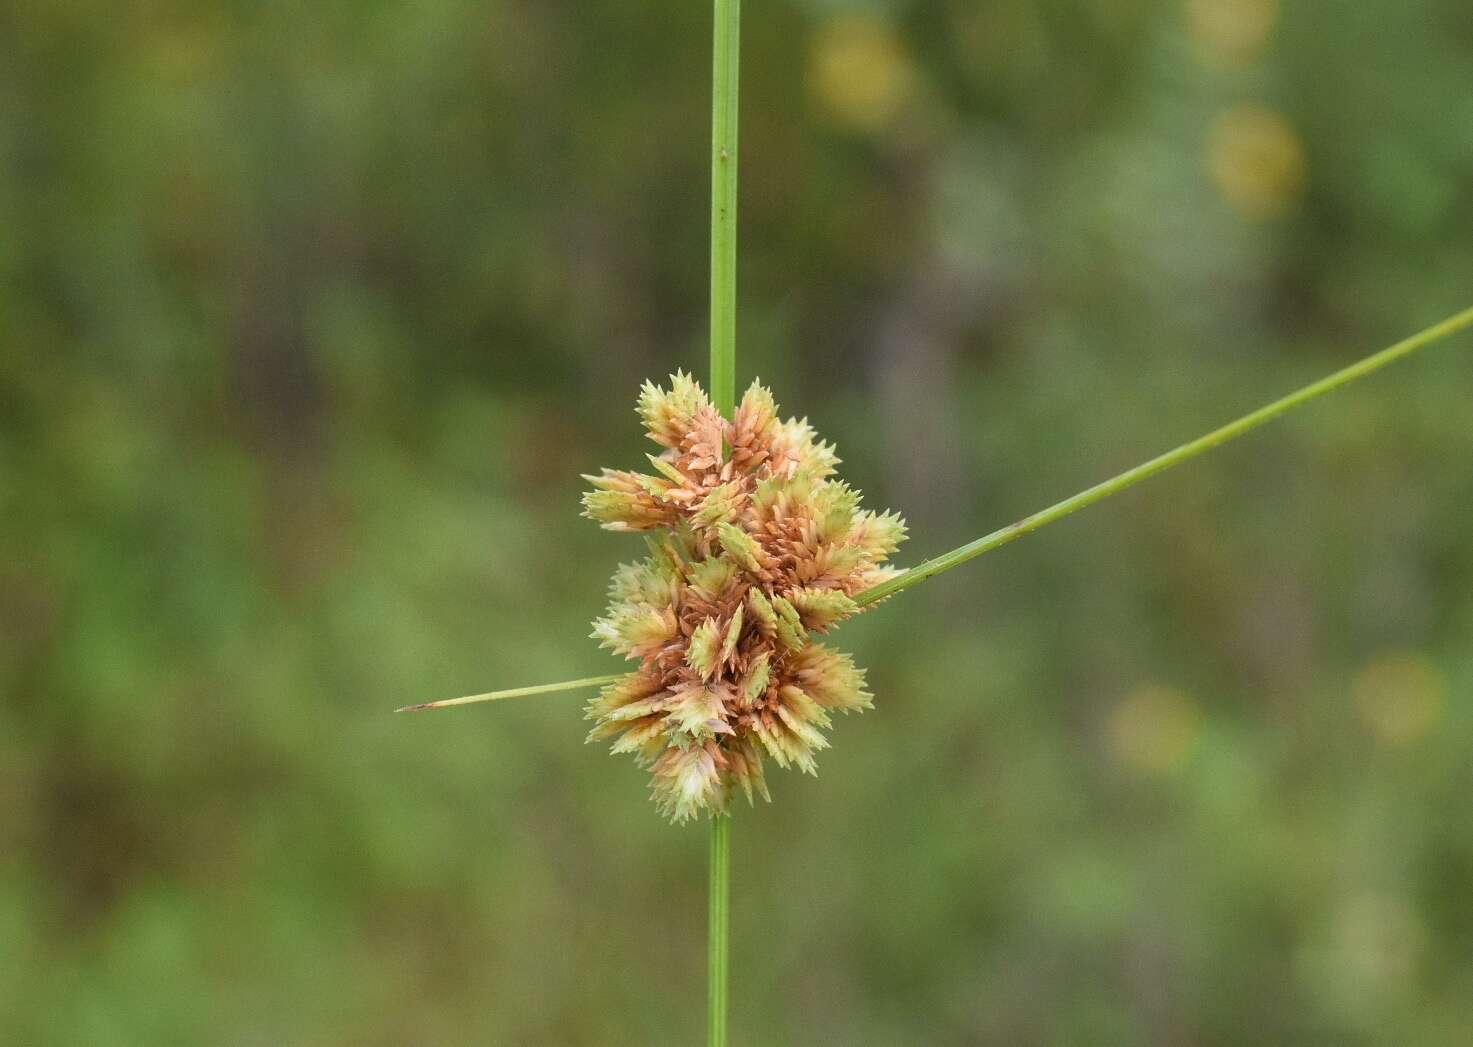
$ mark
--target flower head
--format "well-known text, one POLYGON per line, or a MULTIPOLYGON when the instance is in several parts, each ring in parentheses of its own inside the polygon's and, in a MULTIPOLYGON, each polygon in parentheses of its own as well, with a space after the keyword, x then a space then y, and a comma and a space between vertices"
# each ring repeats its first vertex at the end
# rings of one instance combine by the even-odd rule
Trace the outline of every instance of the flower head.
POLYGON ((653 473, 603 470, 584 497, 585 514, 610 530, 647 532, 648 557, 617 570, 610 584, 608 613, 594 624, 594 638, 640 665, 589 703, 588 716, 596 722, 589 739, 613 739, 613 752, 630 753, 651 770, 653 795, 662 812, 676 820, 725 809, 734 790, 768 799, 763 761, 816 774, 815 754, 826 746, 830 714, 870 708, 863 672, 847 656, 811 639, 861 610, 852 597, 898 573, 883 563, 906 536, 900 516, 862 510, 860 493, 834 477, 838 458, 804 420, 781 420, 770 392, 754 382, 731 420, 723 418, 694 379, 677 372, 667 390, 645 383, 637 411, 662 453, 649 456, 653 473))

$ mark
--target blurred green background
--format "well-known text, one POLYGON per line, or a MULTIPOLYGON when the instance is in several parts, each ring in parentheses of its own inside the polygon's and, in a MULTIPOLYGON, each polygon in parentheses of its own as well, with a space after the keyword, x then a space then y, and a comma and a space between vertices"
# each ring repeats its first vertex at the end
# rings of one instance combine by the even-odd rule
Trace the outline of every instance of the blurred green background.
MULTIPOLYGON (((448 0, 291 3, 11 0, 0 5, 0 1042, 19 1045, 648 1045, 699 1043, 704 1023, 705 831, 662 824, 633 765, 585 744, 579 694, 406 718, 390 710, 412 701, 615 670, 586 635, 610 570, 639 546, 577 517, 578 473, 640 461, 633 399, 641 379, 704 366, 710 8, 702 2, 448 0)), ((773 805, 738 812, 734 830, 733 1042, 748 1045, 1459 1045, 1473 1033, 1473 373, 1466 336, 1190 466, 906 594, 842 630, 878 695, 874 713, 840 722, 817 781, 776 773, 773 805)), ((846 476, 912 521, 909 563, 1008 522, 1471 303, 1473 281, 1473 8, 1464 0, 982 0, 793 2, 745 5, 739 382, 760 375, 840 446, 846 476)))

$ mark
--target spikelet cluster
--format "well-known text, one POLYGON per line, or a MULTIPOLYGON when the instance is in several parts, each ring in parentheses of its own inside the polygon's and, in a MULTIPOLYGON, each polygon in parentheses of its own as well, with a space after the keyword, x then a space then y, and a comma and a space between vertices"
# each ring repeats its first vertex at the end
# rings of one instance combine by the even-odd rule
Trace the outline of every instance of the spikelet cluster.
POLYGON ((612 739, 615 753, 630 753, 651 771, 653 796, 660 810, 675 821, 725 810, 735 790, 769 800, 764 761, 816 774, 815 753, 826 747, 830 713, 869 709, 872 697, 851 658, 812 639, 860 610, 852 597, 898 573, 884 563, 906 535, 899 515, 861 510, 859 492, 835 478, 835 449, 819 440, 806 420, 781 420, 770 392, 754 382, 731 420, 724 419, 692 377, 677 373, 666 390, 646 382, 637 409, 649 436, 663 451, 649 457, 652 473, 604 470, 584 497, 585 514, 610 530, 647 532, 648 557, 617 569, 610 586, 608 613, 594 624, 594 638, 640 666, 601 692, 588 706, 592 739, 612 739))

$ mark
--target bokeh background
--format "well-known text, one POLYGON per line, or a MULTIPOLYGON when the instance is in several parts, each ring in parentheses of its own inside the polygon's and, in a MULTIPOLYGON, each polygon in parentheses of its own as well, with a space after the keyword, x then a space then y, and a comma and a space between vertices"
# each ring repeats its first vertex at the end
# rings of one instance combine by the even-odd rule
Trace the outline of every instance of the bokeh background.
MULTIPOLYGON (((585 744, 579 694, 400 718, 406 702, 614 670, 586 635, 610 570, 639 546, 577 517, 578 473, 638 462, 637 383, 704 362, 710 8, 705 3, 580 0, 265 3, 11 0, 0 10, 0 1041, 18 1045, 650 1045, 700 1042, 704 1009, 705 831, 662 824, 633 765, 585 744)), ((738 812, 734 830, 734 1042, 751 1045, 1457 1045, 1473 1030, 1473 377, 1466 337, 904 596, 843 630, 878 695, 874 713, 841 722, 817 780, 776 773, 773 805, 738 812)), ((747 5, 744 37, 739 382, 759 374, 839 445, 849 479, 912 521, 911 563, 1034 510, 1469 304, 1473 288, 1473 8, 1464 0, 791 0, 747 5)))

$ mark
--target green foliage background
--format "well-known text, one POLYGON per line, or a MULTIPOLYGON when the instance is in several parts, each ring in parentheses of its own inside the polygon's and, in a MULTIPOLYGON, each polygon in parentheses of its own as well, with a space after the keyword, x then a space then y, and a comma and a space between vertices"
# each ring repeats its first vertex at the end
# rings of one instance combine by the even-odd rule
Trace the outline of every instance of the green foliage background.
MULTIPOLYGON (((705 831, 662 824, 631 765, 585 745, 577 695, 406 718, 388 710, 413 701, 613 670, 586 635, 611 568, 637 545, 577 518, 578 473, 637 462, 636 385, 705 358, 709 10, 694 2, 132 3, 11 0, 0 22, 0 1041, 28 1045, 692 1044, 702 1030, 705 831)), ((843 630, 878 695, 874 713, 841 722, 818 781, 778 774, 773 806, 738 813, 734 828, 733 1037, 745 1045, 1454 1045, 1473 1029, 1473 371, 1466 337, 1150 485, 902 596, 843 630)), ((1473 278, 1473 9, 1463 0, 949 0, 927 3, 797 0, 746 5, 739 382, 759 374, 839 445, 849 479, 911 519, 910 563, 1023 515, 1468 304, 1473 278)))

